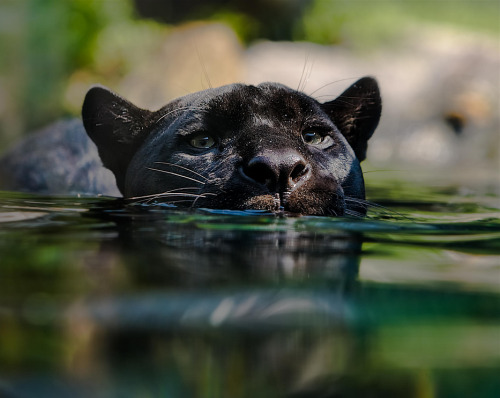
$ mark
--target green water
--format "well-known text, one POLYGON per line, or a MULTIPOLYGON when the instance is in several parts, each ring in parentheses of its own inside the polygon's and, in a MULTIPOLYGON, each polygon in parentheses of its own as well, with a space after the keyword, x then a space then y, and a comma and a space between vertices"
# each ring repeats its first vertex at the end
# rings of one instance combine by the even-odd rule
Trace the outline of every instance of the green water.
POLYGON ((257 212, 184 211, 160 206, 131 206, 110 198, 53 198, 0 192, 0 397, 479 397, 497 397, 500 393, 500 209, 498 195, 487 187, 478 195, 452 187, 426 189, 399 183, 383 183, 370 187, 369 198, 381 206, 371 208, 367 219, 308 217, 279 217, 257 212))

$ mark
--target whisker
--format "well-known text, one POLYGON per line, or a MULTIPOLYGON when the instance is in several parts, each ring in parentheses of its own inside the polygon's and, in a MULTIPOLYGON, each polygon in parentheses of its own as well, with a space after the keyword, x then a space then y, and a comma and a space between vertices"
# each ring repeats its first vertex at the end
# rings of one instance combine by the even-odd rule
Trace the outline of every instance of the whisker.
MULTIPOLYGON (((333 99, 337 98, 338 100, 347 104, 351 104, 350 103, 346 101, 342 101, 342 99, 355 99, 362 98, 359 96, 341 96, 339 97, 333 94, 324 94, 326 95, 315 96, 314 98, 318 100, 324 98, 329 98, 333 99)), ((375 97, 365 96, 364 97, 364 98, 369 99, 375 99, 375 97)))
POLYGON ((208 83, 209 88, 213 88, 207 71, 206 68, 206 66, 203 61, 201 57, 201 55, 199 49, 197 45, 195 45, 196 53, 199 61, 202 68, 203 73, 207 83, 208 83))
POLYGON ((186 190, 199 190, 199 187, 181 187, 183 188, 178 188, 167 191, 163 193, 152 194, 127 198, 128 200, 147 199, 156 197, 159 195, 165 194, 168 193, 172 193, 181 191, 186 190))
POLYGON ((333 94, 324 94, 326 95, 315 96, 314 98, 317 100, 324 100, 324 99, 328 100, 332 100, 336 98, 337 96, 333 94))
POLYGON ((182 188, 178 188, 167 191, 169 193, 174 192, 178 192, 184 190, 197 190, 200 188, 198 187, 180 187, 182 188))
POLYGON ((345 197, 345 201, 348 202, 354 203, 364 208, 364 209, 375 208, 383 211, 387 214, 390 214, 399 216, 406 219, 411 220, 408 217, 394 210, 378 204, 362 199, 357 198, 345 197))
POLYGON ((306 86, 310 79, 313 71, 314 64, 314 60, 312 61, 311 61, 309 69, 307 73, 305 81, 301 90, 302 91, 304 91, 306 86))
POLYGON ((207 178, 201 174, 194 171, 186 167, 182 166, 173 163, 158 161, 153 163, 158 164, 160 164, 177 167, 183 169, 192 173, 198 176, 206 181, 208 181, 208 178, 207 178))
POLYGON ((171 204, 182 203, 191 201, 191 199, 186 199, 182 200, 178 200, 166 202, 169 204, 171 204))
POLYGON ((205 182, 197 180, 193 178, 177 173, 169 171, 153 168, 147 167, 145 168, 152 171, 157 171, 163 173, 173 175, 179 177, 196 182, 202 185, 205 185, 205 182))
POLYGON ((304 64, 303 66, 301 75, 297 89, 297 91, 303 91, 305 88, 312 72, 312 64, 308 69, 309 58, 310 54, 308 51, 305 56, 304 64))
POLYGON ((364 199, 349 197, 344 197, 345 201, 347 201, 355 203, 362 205, 366 208, 373 207, 381 208, 388 211, 392 211, 392 210, 383 206, 377 204, 373 202, 368 201, 364 199))
POLYGON ((162 193, 156 195, 156 198, 163 198, 171 196, 172 197, 176 197, 180 196, 185 197, 194 197, 196 198, 201 197, 205 197, 204 194, 199 194, 181 193, 162 193))
MULTIPOLYGON (((352 103, 348 101, 346 100, 348 99, 356 99, 360 97, 352 97, 340 96, 335 99, 335 102, 339 103, 339 102, 344 104, 352 106, 352 103)), ((330 105, 331 107, 331 104, 330 105)))
POLYGON ((192 202, 191 207, 192 208, 194 207, 197 201, 201 198, 205 198, 207 196, 205 195, 217 196, 217 194, 213 193, 204 193, 202 194, 192 202))
MULTIPOLYGON (((179 202, 192 201, 194 197, 196 202, 200 198, 204 198, 210 195, 217 195, 210 193, 196 194, 184 193, 175 193, 170 191, 168 192, 151 195, 147 195, 139 198, 142 198, 138 202, 150 203, 156 200, 163 199, 170 197, 174 198, 178 197, 181 198, 185 198, 187 199, 169 200, 164 203, 175 203, 179 202)), ((137 199, 135 198, 129 198, 132 199, 137 199)))
POLYGON ((326 214, 324 215, 328 215, 336 217, 338 216, 337 212, 333 209, 327 209, 326 214))
MULTIPOLYGON (((191 199, 178 199, 180 200, 169 201, 166 203, 171 204, 184 202, 188 202, 193 200, 191 199)), ((201 194, 200 197, 204 198, 203 194, 202 196, 201 194)), ((193 207, 192 205, 191 207, 193 207)))
POLYGON ((357 198, 346 197, 343 199, 347 202, 349 202, 354 203, 367 210, 367 209, 372 208, 376 208, 387 211, 388 212, 394 212, 393 210, 369 201, 357 198))
POLYGON ((360 205, 364 208, 369 208, 371 203, 367 203, 367 201, 362 201, 361 199, 355 198, 345 197, 344 199, 345 201, 355 203, 360 205))
POLYGON ((357 212, 353 210, 345 209, 344 212, 346 215, 357 218, 364 218, 364 215, 361 213, 357 212))
POLYGON ((320 87, 309 94, 307 95, 312 96, 317 92, 325 88, 326 87, 345 81, 354 80, 360 77, 350 77, 352 78, 347 78, 336 80, 332 82, 326 84, 320 87))
POLYGON ((160 116, 156 121, 156 123, 160 122, 163 119, 169 116, 170 115, 180 111, 189 110, 202 110, 203 112, 204 108, 203 107, 195 106, 182 106, 184 107, 179 107, 172 110, 160 116))

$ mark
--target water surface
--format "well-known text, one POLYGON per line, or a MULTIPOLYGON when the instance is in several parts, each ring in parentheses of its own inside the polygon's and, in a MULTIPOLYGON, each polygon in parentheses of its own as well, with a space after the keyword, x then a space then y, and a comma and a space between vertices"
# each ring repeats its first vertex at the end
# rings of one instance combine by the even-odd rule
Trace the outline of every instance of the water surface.
POLYGON ((177 209, 166 206, 132 205, 110 198, 45 197, 5 192, 0 194, 0 397, 439 397, 497 397, 500 391, 500 208, 498 194, 486 186, 478 195, 452 187, 426 189, 402 183, 386 182, 371 186, 368 197, 379 205, 371 208, 367 219, 275 216, 267 213, 177 209))

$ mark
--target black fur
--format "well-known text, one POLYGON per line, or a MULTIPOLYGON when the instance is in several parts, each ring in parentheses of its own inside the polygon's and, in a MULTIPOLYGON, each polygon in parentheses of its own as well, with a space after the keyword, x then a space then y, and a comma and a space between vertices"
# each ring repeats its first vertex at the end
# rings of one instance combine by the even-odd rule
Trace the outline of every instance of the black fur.
MULTIPOLYGON (((156 112, 141 109, 103 87, 97 86, 90 89, 84 101, 82 112, 83 123, 89 136, 95 144, 103 164, 114 173, 118 188, 125 197, 136 200, 169 202, 180 206, 234 209, 249 209, 320 215, 364 214, 364 182, 359 162, 366 158, 367 143, 378 123, 381 111, 381 101, 376 80, 366 77, 355 83, 335 100, 322 104, 305 94, 276 83, 265 83, 255 86, 236 84, 194 93, 171 102, 156 112)), ((85 193, 108 193, 94 191, 92 186, 85 193)))

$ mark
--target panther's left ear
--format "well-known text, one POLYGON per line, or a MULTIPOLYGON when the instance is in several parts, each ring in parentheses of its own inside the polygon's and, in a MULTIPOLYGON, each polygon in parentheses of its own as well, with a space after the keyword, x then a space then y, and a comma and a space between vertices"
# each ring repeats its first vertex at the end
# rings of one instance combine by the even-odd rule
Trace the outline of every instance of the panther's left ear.
POLYGON ((376 80, 370 77, 364 77, 351 86, 338 97, 335 100, 322 104, 322 108, 329 116, 353 149, 359 161, 366 159, 367 143, 377 126, 381 115, 381 99, 379 89, 376 80))

